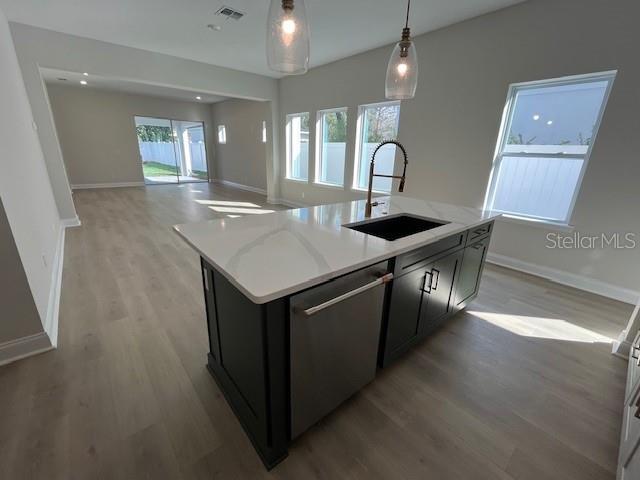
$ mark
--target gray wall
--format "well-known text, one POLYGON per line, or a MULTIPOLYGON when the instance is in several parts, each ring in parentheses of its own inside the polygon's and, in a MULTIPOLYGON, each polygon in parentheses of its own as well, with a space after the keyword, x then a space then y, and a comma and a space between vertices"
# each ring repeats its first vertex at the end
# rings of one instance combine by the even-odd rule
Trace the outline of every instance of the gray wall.
POLYGON ((155 97, 71 86, 65 86, 49 84, 48 90, 51 106, 67 172, 71 185, 95 184, 129 182, 143 182, 142 169, 134 120, 135 115, 204 122, 209 168, 211 173, 213 145, 213 132, 209 105, 199 103, 179 101, 155 97))
MULTIPOLYGON (((277 118, 277 80, 271 78, 162 54, 112 44, 15 23, 11 23, 11 29, 30 102, 37 125, 58 207, 62 218, 67 219, 75 218, 76 214, 52 117, 45 88, 39 70, 39 66, 77 72, 87 72, 101 76, 190 90, 196 92, 251 99, 269 100, 272 104, 271 116, 274 124, 277 118)), ((277 197, 277 157, 278 147, 276 138, 271 144, 267 174, 270 197, 277 197)))
POLYGON ((0 322, 0 344, 37 333, 42 331, 42 325, 29 286, 2 202, 0 201, 0 303, 2 307, 2 322, 0 322))
POLYGON ((0 342, 43 331, 42 323, 50 316, 49 301, 58 244, 61 232, 60 220, 21 74, 7 21, 0 10, 0 135, 2 153, 0 157, 0 196, 2 207, 0 218, 0 283, 2 292, 0 314, 0 342))
MULTIPOLYGON (((262 122, 269 120, 270 112, 269 103, 263 102, 235 99, 212 104, 211 109, 216 148, 216 179, 225 180, 265 190, 267 187, 266 176, 268 144, 262 142, 262 122), (217 126, 225 124, 227 141, 224 145, 217 142, 217 126)), ((268 137, 271 131, 267 128, 268 137)))
MULTIPOLYGON (((619 71, 571 222, 581 234, 589 235, 604 232, 640 232, 640 216, 637 212, 640 196, 640 162, 637 155, 640 150, 640 63, 638 59, 640 3, 635 0, 608 2, 597 0, 530 0, 521 4, 418 37, 416 41, 420 64, 420 78, 416 98, 402 103, 399 138, 407 146, 410 157, 406 195, 477 207, 482 207, 507 90, 510 83, 618 69, 619 71)), ((388 46, 314 69, 304 76, 286 78, 280 81, 280 125, 288 113, 310 111, 314 119, 316 109, 349 106, 348 179, 353 171, 353 147, 355 140, 355 121, 358 104, 384 100, 384 74, 392 46, 388 46)), ((492 243, 492 252, 526 262, 636 291, 640 290, 640 250, 550 250, 546 248, 546 235, 550 229, 503 222, 498 227, 492 243)), ((309 203, 333 202, 361 196, 355 192, 325 188, 282 180, 281 197, 293 201, 309 203)), ((284 162, 284 132, 281 128, 281 158, 284 162)))

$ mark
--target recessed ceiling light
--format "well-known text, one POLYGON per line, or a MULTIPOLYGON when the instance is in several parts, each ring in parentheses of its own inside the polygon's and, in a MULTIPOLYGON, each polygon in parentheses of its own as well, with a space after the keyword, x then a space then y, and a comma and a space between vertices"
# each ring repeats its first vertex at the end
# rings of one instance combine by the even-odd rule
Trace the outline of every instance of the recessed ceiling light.
POLYGON ((533 116, 533 120, 536 121, 540 119, 540 115, 538 114, 534 114, 533 116))
POLYGON ((197 101, 198 100, 201 100, 202 99, 201 96, 196 96, 197 101))
POLYGON ((221 31, 222 29, 223 28, 219 25, 215 24, 208 24, 207 27, 208 28, 215 31, 221 31))
POLYGON ((551 125, 554 123, 552 122, 554 121, 550 120, 546 122, 548 126, 549 125, 551 125))
POLYGON ((81 80, 80 83, 82 85, 87 85, 88 82, 85 80, 81 80))
POLYGON ((84 71, 83 76, 89 76, 89 75, 86 71, 85 73, 84 71))

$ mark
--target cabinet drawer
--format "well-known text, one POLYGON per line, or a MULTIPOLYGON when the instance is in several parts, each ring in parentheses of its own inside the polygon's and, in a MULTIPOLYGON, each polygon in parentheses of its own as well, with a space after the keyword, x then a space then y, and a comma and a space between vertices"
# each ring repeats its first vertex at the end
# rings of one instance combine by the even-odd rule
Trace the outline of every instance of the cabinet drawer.
POLYGON ((494 222, 490 222, 473 228, 468 231, 467 243, 471 243, 474 240, 490 233, 492 229, 493 223, 494 222))
POLYGON ((443 239, 397 257, 394 272, 394 276, 405 274, 419 267, 421 263, 437 255, 464 245, 467 232, 463 232, 443 239))

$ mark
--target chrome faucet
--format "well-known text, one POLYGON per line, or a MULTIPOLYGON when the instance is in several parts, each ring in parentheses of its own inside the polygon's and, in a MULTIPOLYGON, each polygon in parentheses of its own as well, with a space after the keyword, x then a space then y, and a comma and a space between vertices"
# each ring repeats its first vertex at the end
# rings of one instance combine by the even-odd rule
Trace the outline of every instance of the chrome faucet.
POLYGON ((367 195, 367 201, 365 211, 365 217, 370 217, 372 212, 372 207, 378 205, 378 202, 372 202, 372 190, 373 178, 376 177, 395 178, 400 179, 400 182, 398 191, 403 192, 405 183, 407 163, 408 163, 406 150, 402 144, 395 140, 386 140, 377 145, 372 155, 370 166, 369 179, 367 195), (401 176, 379 174, 375 174, 374 170, 375 166, 375 157, 380 148, 388 144, 394 144, 400 148, 404 157, 404 163, 403 172, 401 176))

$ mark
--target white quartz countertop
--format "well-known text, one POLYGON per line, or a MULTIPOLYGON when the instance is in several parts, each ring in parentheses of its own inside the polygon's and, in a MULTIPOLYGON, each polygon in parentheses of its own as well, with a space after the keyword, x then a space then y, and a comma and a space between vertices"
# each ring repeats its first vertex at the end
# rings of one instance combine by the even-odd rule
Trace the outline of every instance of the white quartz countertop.
POLYGON ((262 304, 302 290, 358 269, 412 250, 483 223, 498 216, 475 209, 399 196, 375 198, 381 204, 374 208, 371 219, 364 217, 365 200, 280 211, 268 214, 211 220, 174 226, 175 231, 216 269, 254 303, 262 304), (442 226, 393 241, 388 241, 347 228, 342 225, 383 218, 403 213, 450 222, 442 226))

